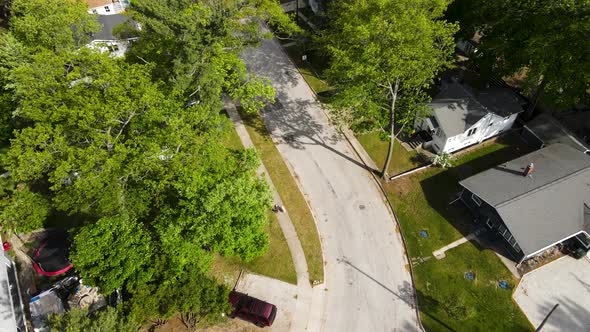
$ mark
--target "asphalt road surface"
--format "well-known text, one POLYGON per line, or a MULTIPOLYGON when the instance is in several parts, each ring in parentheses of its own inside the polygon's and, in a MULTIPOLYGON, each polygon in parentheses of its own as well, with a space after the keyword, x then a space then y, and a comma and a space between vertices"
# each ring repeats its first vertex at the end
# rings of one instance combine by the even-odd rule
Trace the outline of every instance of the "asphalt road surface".
POLYGON ((248 50, 243 57, 252 72, 270 79, 277 92, 277 102, 264 113, 264 119, 280 152, 295 177, 313 212, 321 239, 325 263, 325 280, 322 285, 314 287, 312 300, 305 315, 295 314, 297 318, 307 320, 306 324, 296 323, 309 331, 410 331, 419 330, 414 306, 413 289, 400 235, 396 231, 394 221, 377 186, 348 143, 329 122, 327 117, 308 86, 277 42, 273 40, 266 40, 256 49, 248 50))

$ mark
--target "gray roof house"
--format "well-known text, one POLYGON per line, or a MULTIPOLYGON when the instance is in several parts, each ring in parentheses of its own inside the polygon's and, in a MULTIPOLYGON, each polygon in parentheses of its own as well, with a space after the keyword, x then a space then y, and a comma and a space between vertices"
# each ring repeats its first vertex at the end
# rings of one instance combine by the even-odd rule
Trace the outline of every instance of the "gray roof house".
POLYGON ((415 129, 427 131, 434 138, 428 142, 425 147, 430 147, 437 153, 450 153, 481 142, 510 129, 519 113, 523 111, 524 100, 507 88, 499 87, 491 87, 477 91, 453 79, 449 82, 444 82, 439 93, 433 99, 430 105, 432 112, 431 116, 416 122, 415 129))
POLYGON ((110 15, 97 15, 97 20, 101 26, 101 30, 92 36, 92 40, 89 47, 98 49, 102 52, 110 52, 111 55, 115 57, 120 57, 124 55, 128 48, 130 43, 138 38, 137 37, 120 39, 113 34, 114 28, 124 23, 129 22, 139 29, 139 25, 128 17, 122 14, 112 14, 110 15))
POLYGON ((463 188, 461 199, 477 217, 478 220, 502 237, 516 260, 520 262, 534 256, 555 245, 570 239, 577 240, 587 248, 590 248, 590 157, 572 146, 560 143, 556 143, 470 177, 459 183, 463 188))

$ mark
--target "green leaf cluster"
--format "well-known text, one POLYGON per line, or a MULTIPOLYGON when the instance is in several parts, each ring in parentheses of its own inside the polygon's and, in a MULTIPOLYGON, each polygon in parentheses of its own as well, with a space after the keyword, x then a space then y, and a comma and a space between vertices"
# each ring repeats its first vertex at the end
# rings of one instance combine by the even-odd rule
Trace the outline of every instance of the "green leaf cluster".
POLYGON ((125 318, 121 309, 108 307, 101 311, 90 313, 86 310, 80 309, 72 309, 61 315, 51 315, 49 322, 51 332, 77 332, 81 331, 90 332, 122 332, 137 331, 139 326, 125 318))
POLYGON ((540 87, 545 95, 544 102, 561 107, 570 107, 590 100, 590 45, 587 38, 590 33, 590 0, 566 0, 562 1, 540 0, 459 0, 453 6, 449 16, 461 22, 464 37, 471 38, 476 31, 481 37, 478 47, 480 55, 477 60, 484 73, 505 76, 519 75, 525 77, 525 88, 531 93, 540 87))

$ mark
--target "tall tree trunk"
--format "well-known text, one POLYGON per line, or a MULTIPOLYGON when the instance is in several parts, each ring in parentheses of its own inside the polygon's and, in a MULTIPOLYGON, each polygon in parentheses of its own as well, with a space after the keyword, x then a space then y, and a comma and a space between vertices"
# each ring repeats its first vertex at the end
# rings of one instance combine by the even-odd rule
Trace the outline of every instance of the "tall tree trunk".
POLYGON ((536 89, 531 99, 528 107, 524 114, 524 118, 529 120, 532 116, 537 105, 541 95, 544 89, 546 82, 542 77, 540 83, 536 89))
POLYGON ((394 85, 389 84, 389 89, 391 94, 390 115, 390 137, 388 150, 387 155, 381 174, 382 180, 387 178, 389 164, 391 160, 395 138, 395 109, 398 92, 399 86, 399 78, 396 78, 394 85))

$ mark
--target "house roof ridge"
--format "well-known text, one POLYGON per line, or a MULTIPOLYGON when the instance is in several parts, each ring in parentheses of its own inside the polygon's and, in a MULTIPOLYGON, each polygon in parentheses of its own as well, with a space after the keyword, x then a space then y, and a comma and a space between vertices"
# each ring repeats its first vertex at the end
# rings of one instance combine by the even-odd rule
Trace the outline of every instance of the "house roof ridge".
POLYGON ((492 206, 497 209, 519 200, 553 185, 567 180, 570 178, 579 174, 590 170, 590 165, 586 166, 586 167, 569 174, 565 175, 554 180, 541 186, 521 194, 499 203, 492 206))
POLYGON ((474 94, 473 94, 467 89, 461 83, 455 82, 469 97, 471 99, 477 103, 480 106, 488 113, 494 113, 480 102, 474 94))

